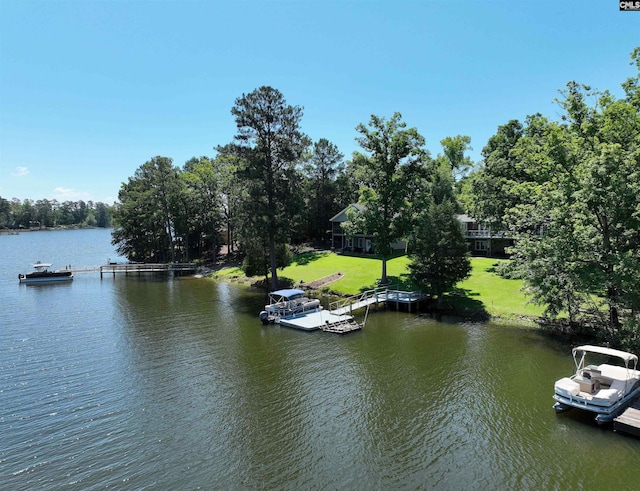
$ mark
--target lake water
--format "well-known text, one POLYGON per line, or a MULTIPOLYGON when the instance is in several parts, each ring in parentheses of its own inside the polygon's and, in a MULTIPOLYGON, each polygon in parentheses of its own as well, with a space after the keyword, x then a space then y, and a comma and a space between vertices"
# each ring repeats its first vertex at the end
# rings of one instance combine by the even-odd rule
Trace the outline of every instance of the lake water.
POLYGON ((28 271, 36 260, 75 267, 98 265, 117 258, 107 229, 24 233, 0 236, 0 488, 8 490, 187 489, 369 490, 406 489, 637 489, 640 482, 640 439, 623 436, 575 414, 556 415, 552 409, 553 381, 572 372, 571 347, 558 345, 534 331, 489 324, 440 323, 408 313, 372 312, 363 331, 343 336, 260 325, 257 315, 267 299, 237 286, 201 279, 78 274, 70 284, 30 286, 18 283, 17 274, 28 271))

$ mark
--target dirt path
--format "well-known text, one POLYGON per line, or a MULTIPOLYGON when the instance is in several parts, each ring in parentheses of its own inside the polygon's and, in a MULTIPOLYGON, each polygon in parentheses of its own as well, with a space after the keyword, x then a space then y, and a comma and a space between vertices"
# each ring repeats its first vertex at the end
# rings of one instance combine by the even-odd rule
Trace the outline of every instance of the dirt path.
POLYGON ((322 278, 315 280, 311 282, 301 284, 305 287, 312 289, 317 289, 327 285, 338 280, 345 275, 339 272, 322 278))

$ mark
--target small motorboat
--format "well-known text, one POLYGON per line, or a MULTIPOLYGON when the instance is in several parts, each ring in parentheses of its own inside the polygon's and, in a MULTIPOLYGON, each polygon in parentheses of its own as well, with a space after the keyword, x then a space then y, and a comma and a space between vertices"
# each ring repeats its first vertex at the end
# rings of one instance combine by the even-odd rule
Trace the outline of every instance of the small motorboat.
POLYGON ((33 284, 37 283, 60 282, 69 281, 73 280, 73 275, 71 269, 63 269, 54 271, 50 270, 52 264, 38 261, 33 266, 35 270, 25 274, 19 274, 18 277, 20 283, 33 284))
POLYGON ((289 319, 294 317, 312 312, 316 312, 321 310, 320 300, 306 298, 304 290, 294 289, 284 289, 271 292, 269 295, 269 304, 265 306, 265 310, 260 312, 259 317, 263 324, 278 322, 281 319, 289 319))
POLYGON ((554 408, 558 413, 567 411, 575 408, 594 413, 596 421, 600 424, 610 422, 628 406, 632 403, 636 396, 640 395, 640 372, 637 368, 638 357, 634 354, 605 347, 586 345, 573 348, 572 352, 576 369, 572 376, 559 379, 554 383, 554 408))

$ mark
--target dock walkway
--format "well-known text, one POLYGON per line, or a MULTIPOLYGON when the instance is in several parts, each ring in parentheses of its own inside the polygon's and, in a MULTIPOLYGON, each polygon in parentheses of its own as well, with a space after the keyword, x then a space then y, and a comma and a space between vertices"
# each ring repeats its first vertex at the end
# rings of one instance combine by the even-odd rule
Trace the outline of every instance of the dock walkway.
POLYGON ((330 311, 335 314, 339 315, 350 314, 354 311, 368 306, 391 302, 405 304, 410 307, 427 298, 428 297, 419 292, 403 291, 386 287, 381 287, 375 289, 366 291, 360 294, 344 299, 339 300, 330 304, 330 311))
POLYGON ((105 273, 114 275, 123 273, 126 274, 159 273, 172 273, 176 274, 187 273, 194 273, 197 269, 196 263, 109 263, 109 264, 97 266, 88 266, 72 267, 68 266, 67 268, 72 270, 73 274, 77 274, 99 272, 102 278, 105 273))
POLYGON ((627 409, 619 416, 614 419, 614 431, 630 434, 640 438, 640 397, 637 397, 627 409))
POLYGON ((177 274, 195 272, 198 266, 194 263, 170 263, 166 264, 160 263, 126 263, 124 264, 111 264, 100 266, 100 273, 101 277, 106 273, 110 273, 114 276, 118 273, 130 274, 155 273, 170 273, 177 274))

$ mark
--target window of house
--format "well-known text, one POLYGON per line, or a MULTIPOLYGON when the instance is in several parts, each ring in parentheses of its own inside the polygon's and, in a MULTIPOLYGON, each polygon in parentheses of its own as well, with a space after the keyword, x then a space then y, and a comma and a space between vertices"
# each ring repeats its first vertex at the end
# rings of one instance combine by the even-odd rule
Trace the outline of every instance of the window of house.
POLYGON ((487 251, 488 249, 488 245, 487 241, 481 240, 476 240, 475 243, 475 250, 478 251, 487 251))

